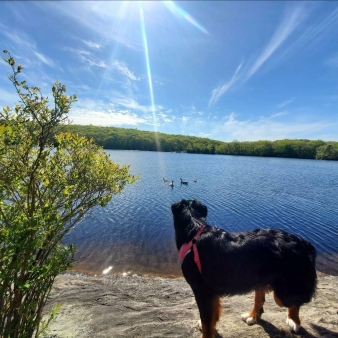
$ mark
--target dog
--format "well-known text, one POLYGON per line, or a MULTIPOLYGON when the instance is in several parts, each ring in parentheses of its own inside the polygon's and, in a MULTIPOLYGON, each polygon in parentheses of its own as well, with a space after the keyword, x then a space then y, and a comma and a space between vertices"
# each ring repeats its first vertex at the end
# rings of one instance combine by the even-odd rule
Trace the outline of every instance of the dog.
POLYGON ((182 264, 183 275, 193 291, 200 314, 203 338, 215 338, 215 327, 221 312, 220 297, 244 294, 255 291, 254 300, 254 305, 251 311, 242 315, 242 319, 249 325, 257 323, 263 312, 263 305, 265 301, 265 293, 274 292, 274 299, 278 306, 287 308, 287 318, 286 322, 292 332, 296 332, 300 329, 299 309, 304 304, 310 302, 316 291, 317 277, 315 266, 316 250, 308 241, 294 235, 278 229, 258 229, 253 231, 230 233, 206 223, 207 207, 197 200, 182 200, 171 205, 173 217, 176 244, 182 264))

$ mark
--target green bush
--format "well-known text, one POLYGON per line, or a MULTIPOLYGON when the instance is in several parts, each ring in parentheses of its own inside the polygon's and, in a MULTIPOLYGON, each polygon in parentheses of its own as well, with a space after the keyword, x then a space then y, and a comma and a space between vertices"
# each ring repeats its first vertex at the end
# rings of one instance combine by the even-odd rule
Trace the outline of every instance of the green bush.
POLYGON ((12 67, 12 75, 8 76, 19 96, 19 102, 12 111, 8 106, 0 114, 0 304, 0 337, 21 338, 36 337, 47 327, 43 322, 41 326, 42 311, 56 276, 66 270, 73 258, 75 248, 71 245, 63 245, 61 241, 66 233, 93 207, 106 205, 113 195, 121 192, 126 184, 132 184, 136 179, 129 172, 129 167, 113 163, 105 152, 91 140, 68 133, 60 133, 60 126, 67 122, 67 115, 77 96, 67 96, 65 86, 57 82, 52 86, 53 100, 53 108, 47 97, 43 96, 38 87, 28 87, 25 81, 19 81, 18 76, 23 69, 21 65, 16 66, 16 62, 9 52, 3 51, 7 55, 3 59, 12 67), (58 147, 52 146, 56 139, 58 147))

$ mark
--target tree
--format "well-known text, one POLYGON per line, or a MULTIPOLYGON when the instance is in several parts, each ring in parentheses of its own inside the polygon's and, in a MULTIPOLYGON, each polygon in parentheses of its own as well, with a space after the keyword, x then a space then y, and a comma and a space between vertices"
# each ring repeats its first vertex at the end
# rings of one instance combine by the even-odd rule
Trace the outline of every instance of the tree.
POLYGON ((53 98, 53 108, 38 87, 28 87, 25 81, 19 81, 18 75, 23 69, 21 65, 16 66, 16 62, 9 52, 3 51, 7 55, 3 59, 12 67, 12 73, 9 77, 19 97, 19 104, 12 110, 7 106, 0 114, 0 310, 0 336, 13 338, 38 336, 44 328, 42 321, 42 311, 56 276, 68 268, 73 258, 74 246, 61 244, 63 237, 87 212, 98 206, 104 206, 109 202, 114 194, 120 193, 127 184, 132 184, 137 178, 129 174, 129 166, 120 166, 112 162, 107 154, 91 140, 68 133, 60 132, 60 126, 67 122, 67 115, 76 96, 67 96, 65 86, 56 81, 52 88, 53 98), (57 147, 53 147, 56 139, 57 147))
POLYGON ((338 142, 328 142, 328 143, 319 147, 316 154, 316 159, 329 160, 338 160, 338 142))

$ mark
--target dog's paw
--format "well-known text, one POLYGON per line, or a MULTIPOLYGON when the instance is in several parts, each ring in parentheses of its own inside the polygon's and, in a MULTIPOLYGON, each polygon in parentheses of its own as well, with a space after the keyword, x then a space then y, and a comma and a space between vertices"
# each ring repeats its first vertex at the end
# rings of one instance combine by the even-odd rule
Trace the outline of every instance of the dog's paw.
POLYGON ((294 322, 295 321, 288 317, 287 316, 286 323, 289 327, 289 328, 292 332, 296 332, 295 333, 299 331, 300 325, 294 322))
POLYGON ((241 315, 242 320, 245 322, 249 325, 253 325, 257 323, 257 320, 253 317, 251 317, 250 313, 245 313, 241 315))
POLYGON ((200 319, 197 324, 198 329, 201 331, 202 331, 202 323, 200 319))

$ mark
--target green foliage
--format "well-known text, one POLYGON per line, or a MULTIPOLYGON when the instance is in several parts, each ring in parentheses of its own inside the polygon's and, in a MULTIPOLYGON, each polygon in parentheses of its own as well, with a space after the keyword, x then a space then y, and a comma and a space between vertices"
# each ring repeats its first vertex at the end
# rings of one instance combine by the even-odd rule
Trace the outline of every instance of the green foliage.
POLYGON ((21 338, 37 336, 46 330, 46 323, 39 328, 42 316, 42 311, 56 276, 68 268, 73 258, 75 248, 71 245, 65 246, 61 242, 65 234, 93 207, 106 205, 113 195, 121 192, 126 184, 132 184, 136 179, 129 172, 129 166, 120 166, 112 162, 107 154, 98 146, 84 137, 67 133, 58 133, 59 127, 67 122, 67 114, 77 96, 67 96, 65 86, 56 81, 52 88, 53 98, 53 105, 51 109, 49 99, 43 95, 38 87, 28 87, 25 81, 19 81, 18 75, 23 69, 21 65, 16 67, 16 62, 9 52, 4 51, 8 57, 3 59, 12 67, 12 75, 8 76, 19 96, 19 102, 13 110, 6 106, 0 113, 0 300, 0 337, 21 338), (55 140, 59 146, 54 147, 55 140))
POLYGON ((338 158, 338 142, 329 142, 319 147, 317 151, 316 156, 317 159, 328 160, 337 160, 338 158))
POLYGON ((75 125, 69 125, 64 128, 68 131, 94 139, 96 143, 107 149, 142 150, 154 151, 175 152, 232 155, 274 157, 298 158, 311 159, 325 159, 338 160, 338 156, 337 152, 338 142, 326 142, 319 140, 308 140, 304 139, 296 140, 289 140, 289 139, 273 141, 237 142, 239 141, 228 142, 224 142, 203 138, 179 135, 173 135, 161 133, 122 128, 75 125), (155 146, 159 140, 160 147, 155 146), (332 146, 327 148, 325 145, 332 146))

